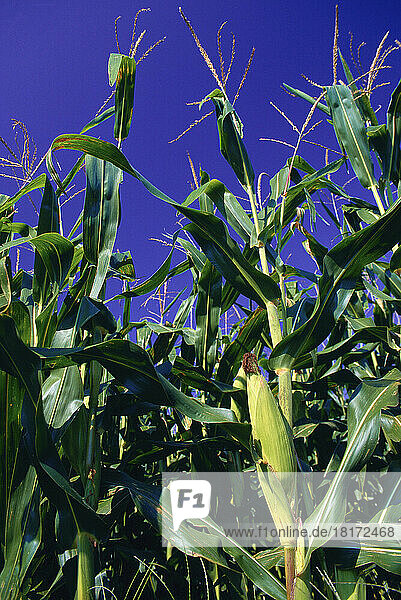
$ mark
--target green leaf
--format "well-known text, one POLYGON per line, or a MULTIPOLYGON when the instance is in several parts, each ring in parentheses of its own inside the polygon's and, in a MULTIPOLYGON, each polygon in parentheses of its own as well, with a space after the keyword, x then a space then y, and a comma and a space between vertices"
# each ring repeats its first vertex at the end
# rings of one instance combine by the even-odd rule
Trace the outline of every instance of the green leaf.
POLYGON ((0 205, 0 214, 4 212, 19 200, 23 196, 41 187, 45 186, 47 178, 44 172, 32 181, 22 187, 16 194, 11 197, 5 196, 3 194, 3 201, 0 205))
MULTIPOLYGON (((396 540, 392 547, 375 547, 370 544, 368 545, 361 544, 361 548, 356 563, 357 567, 371 563, 373 563, 386 570, 397 575, 401 575, 401 550, 396 540)), ((384 527, 388 523, 394 524, 400 522, 401 510, 400 504, 393 504, 377 513, 371 520, 372 523, 382 523, 384 527)))
POLYGON ((224 533, 222 529, 212 522, 210 518, 203 519, 211 531, 215 530, 219 536, 227 537, 232 545, 228 546, 223 546, 225 552, 234 558, 245 574, 258 588, 276 600, 284 600, 286 597, 286 592, 284 587, 270 572, 264 565, 262 561, 259 561, 243 547, 232 538, 228 538, 224 533))
POLYGON ((289 172, 289 168, 287 165, 281 169, 275 174, 273 178, 270 179, 270 200, 276 202, 284 191, 286 183, 288 178, 289 172))
MULTIPOLYGON (((223 551, 233 557, 244 572, 255 584, 261 590, 276 600, 285 600, 286 594, 284 586, 271 574, 267 568, 246 550, 238 545, 229 546, 221 548, 217 547, 217 543, 213 544, 213 533, 207 533, 184 522, 180 526, 179 534, 173 531, 172 516, 168 495, 163 496, 163 503, 160 499, 160 490, 152 486, 135 480, 124 473, 109 470, 105 476, 107 483, 115 488, 119 486, 124 487, 129 490, 131 497, 137 508, 148 521, 160 532, 162 528, 161 522, 163 517, 163 524, 168 532, 168 539, 171 543, 182 551, 192 555, 199 555, 219 565, 228 566, 223 551)), ((215 530, 218 535, 217 539, 226 538, 232 545, 236 541, 227 537, 221 529, 209 519, 205 519, 206 526, 211 531, 215 530)))
POLYGON ((322 350, 316 354, 313 358, 309 355, 299 357, 294 364, 294 369, 302 369, 310 367, 314 365, 322 365, 331 364, 333 360, 340 358, 345 359, 348 353, 360 343, 366 344, 373 343, 383 343, 394 349, 398 348, 392 339, 390 330, 386 327, 382 326, 365 326, 344 340, 332 345, 328 345, 322 350))
POLYGON ((314 312, 306 323, 279 343, 273 351, 270 357, 269 364, 271 369, 284 368, 291 368, 296 358, 318 347, 327 337, 345 308, 352 294, 357 279, 360 275, 363 267, 376 260, 390 250, 401 238, 401 231, 399 226, 401 215, 401 202, 397 201, 379 220, 346 238, 329 251, 325 256, 323 273, 319 281, 319 293, 314 312))
POLYGON ((371 381, 365 380, 357 389, 349 405, 347 413, 348 437, 346 450, 341 462, 341 468, 345 471, 359 471, 366 463, 376 447, 379 440, 381 417, 381 410, 393 406, 397 406, 399 402, 399 387, 401 383, 401 372, 394 368, 385 378, 371 381))
POLYGON ((387 439, 397 442, 401 442, 401 418, 397 415, 386 414, 382 413, 381 418, 381 427, 387 439))
POLYGON ((198 249, 195 245, 188 240, 184 238, 178 238, 179 243, 185 251, 190 258, 192 263, 199 273, 200 273, 206 264, 207 258, 202 251, 198 249))
POLYGON ((198 364, 202 366, 205 372, 209 375, 211 374, 215 365, 217 352, 218 335, 221 307, 222 277, 208 260, 202 272, 198 284, 198 291, 195 315, 196 323, 195 347, 198 364))
POLYGON ((116 81, 120 67, 121 62, 123 57, 123 55, 119 53, 111 53, 109 57, 108 66, 109 86, 113 86, 116 81))
POLYGON ((391 143, 389 133, 386 125, 382 124, 383 125, 368 126, 367 129, 368 140, 370 144, 376 152, 380 160, 383 173, 388 174, 389 173, 391 156, 391 143))
POLYGON ((210 261, 229 283, 240 293, 264 306, 267 301, 277 299, 280 295, 279 288, 270 277, 254 268, 244 257, 235 241, 229 235, 225 224, 215 216, 188 208, 180 210, 194 222, 185 227, 202 249, 210 261))
POLYGON ((9 306, 11 302, 12 298, 11 279, 12 279, 11 272, 11 262, 9 256, 4 256, 6 257, 0 258, 0 311, 6 310, 9 306))
POLYGON ((0 597, 9 600, 20 600, 23 596, 23 590, 25 586, 28 569, 39 548, 41 540, 40 497, 40 491, 36 484, 37 479, 35 470, 30 466, 24 479, 11 495, 6 526, 4 553, 4 564, 0 576, 0 597))
POLYGON ((253 189, 254 183, 254 171, 242 139, 242 125, 236 112, 228 100, 220 90, 216 89, 204 99, 210 98, 215 106, 221 153, 232 168, 239 181, 245 189, 249 188, 253 189))
POLYGON ((6 315, 0 315, 0 368, 18 379, 25 389, 26 393, 34 405, 37 404, 40 392, 40 387, 38 377, 38 373, 41 367, 42 362, 40 356, 25 346, 18 333, 13 319, 6 315))
MULTIPOLYGON (((114 137, 120 142, 127 138, 130 130, 133 112, 136 65, 134 58, 122 55, 119 63, 119 67, 116 79, 115 102, 115 116, 114 137)), ((114 71, 114 66, 112 70, 114 71)))
POLYGON ((51 282, 57 284, 58 287, 61 287, 69 273, 74 255, 74 247, 72 243, 57 233, 43 233, 28 241, 34 246, 43 263, 51 282))
POLYGON ((163 518, 169 533, 169 537, 177 548, 191 556, 195 554, 203 557, 219 565, 227 567, 227 561, 222 550, 217 547, 216 538, 206 533, 201 532, 184 522, 181 524, 179 534, 174 532, 172 524, 172 512, 168 508, 167 500, 160 501, 161 489, 136 480, 119 470, 103 470, 103 481, 111 488, 110 493, 119 488, 127 489, 135 506, 146 520, 161 534, 163 518))
POLYGON ((111 117, 115 114, 115 108, 114 106, 107 109, 98 115, 93 119, 86 125, 84 127, 80 132, 82 134, 106 120, 111 117))
POLYGON ((376 184, 373 171, 373 165, 370 154, 368 140, 365 126, 359 111, 354 101, 352 93, 346 85, 335 85, 327 88, 326 99, 331 111, 331 115, 336 135, 340 146, 347 155, 349 159, 354 171, 363 187, 368 188, 372 188, 376 184))
MULTIPOLYGON (((285 83, 283 83, 284 88, 292 94, 301 98, 313 105, 316 103, 316 98, 313 97, 297 89, 292 87, 285 83)), ((330 111, 329 107, 328 107, 321 102, 317 102, 317 108, 318 108, 324 112, 325 114, 330 115, 330 111)))
MULTIPOLYGON (((55 232, 59 234, 60 230, 59 219, 59 209, 57 197, 47 177, 42 199, 38 222, 37 233, 39 235, 55 232)), ((43 307, 50 293, 50 281, 48 272, 38 250, 35 251, 33 290, 33 299, 43 307)))
POLYGON ((365 565, 373 562, 380 567, 399 576, 401 575, 401 549, 397 548, 392 548, 390 552, 388 548, 376 547, 377 548, 367 547, 362 545, 358 557, 356 565, 357 567, 365 565))
MULTIPOLYGON (((284 204, 283 227, 289 224, 296 215, 297 207, 308 201, 308 194, 311 194, 320 189, 328 188, 331 192, 347 197, 346 193, 325 176, 338 171, 345 161, 344 157, 332 162, 318 170, 313 171, 313 173, 304 177, 295 185, 289 188, 285 198, 284 204)), ((275 229, 280 224, 281 218, 281 206, 276 210, 274 222, 267 225, 266 229, 263 233, 265 240, 269 240, 275 235, 275 229)))
POLYGON ((400 152, 401 130, 401 79, 392 94, 390 104, 387 111, 387 130, 389 134, 389 157, 386 171, 382 174, 387 180, 391 179, 397 186, 400 175, 400 152))
MULTIPOLYGON (((35 468, 40 486, 45 494, 58 510, 61 518, 67 519, 84 531, 88 531, 101 538, 105 535, 105 527, 103 523, 70 485, 57 451, 51 439, 43 414, 42 404, 40 397, 39 372, 42 366, 42 360, 40 356, 25 346, 16 329, 14 321, 6 315, 0 315, 0 368, 18 379, 24 388, 25 396, 22 411, 22 422, 24 429, 25 448, 35 468)), ((69 534, 73 541, 75 534, 73 529, 69 534)), ((31 494, 35 493, 33 488, 31 494)))
POLYGON ((390 261, 390 267, 391 271, 396 271, 401 269, 401 246, 399 246, 392 255, 390 261))
POLYGON ((91 156, 87 156, 85 161, 86 165, 86 189, 83 213, 83 247, 85 256, 88 262, 97 265, 95 278, 90 295, 97 299, 107 274, 120 218, 120 208, 119 187, 121 180, 121 171, 110 163, 95 158, 91 156))
POLYGON ((146 351, 139 346, 127 340, 112 340, 81 349, 37 349, 41 356, 46 357, 48 367, 55 367, 68 366, 70 363, 68 359, 80 364, 96 360, 113 375, 121 385, 125 386, 139 398, 147 399, 151 397, 153 403, 163 406, 169 406, 178 410, 190 418, 199 421, 213 423, 236 423, 235 415, 228 409, 210 407, 194 398, 185 395, 154 369, 146 351))
POLYGON ((204 186, 204 193, 213 203, 227 222, 245 242, 248 242, 253 228, 253 224, 250 218, 236 198, 222 183, 215 179, 213 179, 204 186))
POLYGON ((129 298, 136 297, 147 294, 153 291, 169 278, 171 261, 175 243, 179 232, 173 235, 173 247, 162 264, 147 280, 131 289, 116 296, 112 299, 125 298, 129 298))
POLYGON ((228 394, 234 394, 238 392, 238 388, 234 387, 233 386, 205 376, 203 369, 192 365, 180 356, 177 356, 172 368, 172 373, 187 385, 200 390, 208 391, 215 395, 219 393, 228 394))
MULTIPOLYGON (((383 379, 370 380, 363 381, 356 391, 350 402, 347 413, 348 436, 346 448, 339 467, 331 482, 323 500, 307 520, 317 526, 323 523, 343 522, 345 516, 345 491, 343 474, 347 472, 359 471, 364 466, 375 449, 379 439, 381 414, 381 410, 398 404, 399 387, 401 382, 401 372, 395 369, 383 379)), ((309 547, 305 559, 307 565, 314 548, 309 547)), ((313 535, 310 539, 310 544, 321 545, 324 540, 317 544, 317 540, 313 535)))
POLYGON ((374 127, 378 124, 376 115, 371 106, 368 95, 364 90, 359 90, 355 82, 355 78, 352 74, 350 69, 342 54, 340 50, 339 53, 342 64, 347 80, 349 88, 352 92, 361 115, 364 121, 370 121, 374 127))
MULTIPOLYGON (((11 490, 17 485, 15 479, 18 481, 18 470, 17 465, 21 457, 19 450, 22 431, 21 426, 21 414, 24 395, 24 387, 22 382, 5 371, 1 369, 0 374, 0 412, 2 416, 0 423, 0 451, 2 459, 0 463, 0 474, 2 485, 0 491, 0 536, 4 545, 3 535, 5 530, 6 518, 9 508, 11 490)), ((15 301, 10 306, 7 311, 13 318, 19 332, 25 342, 29 343, 31 336, 30 318, 28 310, 21 302, 15 301)))
POLYGON ((76 365, 66 368, 53 370, 43 383, 42 388, 43 411, 46 422, 52 429, 61 429, 81 407, 83 405, 84 391, 80 371, 76 365))
POLYGON ((145 320, 140 322, 134 323, 130 323, 130 329, 146 326, 154 333, 159 335, 165 333, 181 334, 185 339, 187 344, 193 345, 195 342, 195 334, 194 330, 188 327, 179 328, 172 326, 163 325, 159 323, 155 323, 151 321, 145 320))
POLYGON ((267 319, 266 310, 258 308, 249 316, 233 341, 229 344, 220 360, 216 375, 216 379, 225 383, 232 383, 241 365, 244 354, 252 351, 257 343, 261 338, 263 333, 267 327, 267 319))

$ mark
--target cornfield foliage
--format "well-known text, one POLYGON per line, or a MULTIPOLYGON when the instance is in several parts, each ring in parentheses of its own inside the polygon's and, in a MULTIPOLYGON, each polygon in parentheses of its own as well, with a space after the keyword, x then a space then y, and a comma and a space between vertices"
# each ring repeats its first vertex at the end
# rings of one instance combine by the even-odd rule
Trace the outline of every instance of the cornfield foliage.
MULTIPOLYGON (((173 199, 138 172, 121 150, 133 120, 136 63, 133 55, 112 54, 109 63, 110 85, 115 85, 115 106, 106 109, 76 134, 62 134, 51 142, 43 172, 33 177, 13 196, 0 196, 0 397, 1 409, 0 600, 71 600, 160 598, 229 599, 271 598, 275 600, 316 598, 364 600, 366 596, 392 600, 400 592, 401 551, 376 549, 336 550, 321 548, 295 555, 292 549, 208 548, 162 547, 160 489, 162 471, 263 471, 267 464, 278 471, 306 470, 347 472, 400 470, 401 427, 398 388, 401 381, 400 347, 401 269, 401 202, 398 198, 401 180, 401 82, 390 96, 385 122, 379 123, 370 103, 372 84, 380 65, 381 53, 365 79, 355 79, 344 57, 339 54, 346 84, 338 83, 335 60, 334 81, 316 98, 286 85, 312 108, 299 135, 300 142, 316 111, 333 128, 340 147, 339 158, 313 167, 299 154, 299 145, 271 180, 268 201, 262 202, 251 156, 247 153, 241 118, 226 94, 226 77, 214 74, 219 86, 202 100, 213 104, 221 154, 231 166, 241 193, 248 195, 250 213, 214 174, 202 171, 187 199, 173 199), (120 216, 120 183, 130 176, 187 220, 173 236, 169 256, 144 283, 137 284, 131 253, 114 251, 120 216), (168 320, 135 319, 130 310, 133 299, 152 293, 184 273, 192 283, 168 305, 168 320), (84 166, 86 187, 82 213, 70 232, 63 231, 61 204, 67 188, 84 166), (315 219, 320 190, 337 201, 338 209, 321 202, 339 237, 329 250, 307 225, 315 219), (317 265, 314 273, 283 262, 283 250, 296 231, 303 236, 305 248, 317 265), (39 188, 43 192, 37 224, 16 223, 13 209, 20 198, 39 188), (75 150, 80 154, 73 168, 62 177, 54 165, 55 152, 75 150), (33 264, 17 269, 9 253, 23 244, 32 247, 33 264), (87 133, 107 119, 114 120, 114 142, 104 141, 87 133), (347 164, 360 189, 350 194, 336 180, 347 164), (112 298, 124 302, 121 316, 113 315, 107 302, 112 298), (120 280, 123 292, 110 297, 110 282, 120 280), (172 262, 178 247, 187 256, 179 263, 172 262), (245 354, 254 369, 241 369, 245 354)), ((341 494, 335 478, 321 512, 322 522, 337 511, 341 494)), ((188 526, 188 545, 194 546, 198 533, 188 526)), ((392 507, 391 519, 401 519, 401 505, 392 507)))

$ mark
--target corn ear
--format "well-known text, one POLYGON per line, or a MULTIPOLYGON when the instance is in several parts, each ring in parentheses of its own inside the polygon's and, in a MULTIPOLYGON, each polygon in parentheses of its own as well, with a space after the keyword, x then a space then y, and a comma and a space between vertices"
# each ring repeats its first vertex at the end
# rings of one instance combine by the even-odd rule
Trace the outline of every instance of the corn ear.
POLYGON ((231 409, 234 413, 238 421, 243 423, 244 422, 249 421, 249 416, 247 398, 247 380, 245 372, 242 366, 241 366, 233 383, 233 387, 238 390, 240 390, 231 397, 231 409))
POLYGON ((296 472, 295 452, 291 434, 288 425, 276 400, 273 395, 267 382, 259 370, 255 355, 245 354, 243 364, 243 368, 246 375, 247 384, 248 404, 253 437, 255 448, 262 462, 267 465, 274 472, 279 473, 296 472))
MULTIPOLYGON (((294 526, 294 519, 291 507, 294 503, 295 491, 295 475, 296 467, 295 452, 291 434, 287 423, 276 400, 273 395, 267 382, 259 370, 256 357, 251 354, 244 355, 243 368, 246 375, 249 412, 252 429, 252 436, 255 449, 259 459, 257 463, 257 471, 262 490, 276 527, 281 531, 294 526)), ((285 546, 294 546, 294 540, 285 534, 280 535, 281 544, 285 546)))

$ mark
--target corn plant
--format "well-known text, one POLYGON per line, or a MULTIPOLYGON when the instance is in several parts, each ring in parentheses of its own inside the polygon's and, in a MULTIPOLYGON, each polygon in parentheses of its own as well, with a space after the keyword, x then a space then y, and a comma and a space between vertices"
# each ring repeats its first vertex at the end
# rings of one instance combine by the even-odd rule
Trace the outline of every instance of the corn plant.
MULTIPOLYGON (((401 552, 361 546, 356 550, 286 546, 259 551, 239 546, 208 547, 204 532, 187 524, 167 549, 161 546, 161 471, 256 471, 269 509, 276 524, 291 519, 292 475, 299 469, 336 472, 315 516, 320 523, 345 517, 341 481, 345 472, 399 470, 398 447, 401 440, 398 387, 401 381, 399 308, 401 301, 401 205, 398 197, 401 163, 400 83, 391 95, 385 123, 379 123, 370 103, 373 82, 389 51, 380 47, 365 80, 356 80, 335 42, 333 66, 334 80, 317 98, 287 85, 290 92, 312 105, 292 155, 271 180, 269 199, 263 206, 259 186, 245 142, 244 125, 227 93, 228 71, 217 72, 186 16, 182 14, 218 85, 199 105, 212 101, 220 151, 247 196, 249 211, 218 178, 218 156, 213 174, 202 170, 186 200, 171 198, 137 170, 121 150, 133 120, 137 43, 127 55, 112 52, 109 62, 109 83, 115 86, 115 106, 102 111, 77 134, 63 134, 53 140, 46 155, 47 171, 33 177, 13 196, 1 195, 0 300, 1 504, 0 599, 65 599, 74 600, 190 597, 197 598, 351 599, 389 597, 400 591, 401 552), (144 282, 138 285, 130 251, 114 251, 120 216, 120 185, 123 176, 132 178, 186 219, 186 224, 171 237, 171 249, 162 265, 144 282), (298 152, 315 111, 321 111, 339 141, 340 158, 314 169, 298 152), (325 206, 341 240, 329 250, 304 223, 304 215, 316 216, 315 199, 322 190, 342 201, 337 213, 325 206), (164 307, 159 322, 132 313, 132 299, 154 293, 184 273, 191 284, 164 307), (63 197, 83 166, 87 182, 81 214, 69 233, 64 230, 61 206, 63 197), (286 263, 283 251, 297 229, 318 268, 313 273, 286 263), (37 225, 14 222, 13 208, 20 198, 39 188, 43 191, 37 225), (73 149, 81 154, 72 169, 62 177, 54 165, 54 152, 73 149), (34 250, 32 271, 14 266, 9 251, 26 243, 34 250), (361 199, 333 180, 348 162, 360 186, 361 199), (86 133, 108 119, 114 119, 114 142, 101 140, 86 133), (280 503, 265 482, 270 473, 280 473, 280 503), (109 292, 111 279, 121 281, 122 293, 112 297, 109 292), (123 301, 122 315, 112 314, 108 300, 123 301), (347 85, 336 79, 339 54, 347 85), (172 264, 177 249, 185 253, 185 260, 172 264)), ((392 505, 378 515, 383 523, 401 519, 401 506, 392 505)))

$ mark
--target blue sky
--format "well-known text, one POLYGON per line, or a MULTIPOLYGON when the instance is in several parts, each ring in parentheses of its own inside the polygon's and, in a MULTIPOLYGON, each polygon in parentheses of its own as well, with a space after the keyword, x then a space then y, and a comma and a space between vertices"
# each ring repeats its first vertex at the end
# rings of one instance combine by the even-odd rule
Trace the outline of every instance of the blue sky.
MULTIPOLYGON (((149 7, 152 11, 141 13, 137 31, 147 30, 137 56, 165 35, 166 41, 138 66, 133 121, 130 137, 123 143, 123 150, 132 164, 150 180, 180 203, 190 191, 191 175, 187 158, 189 151, 197 172, 200 164, 212 177, 222 180, 234 194, 244 194, 219 152, 215 121, 211 116, 174 144, 167 144, 195 119, 211 109, 186 106, 187 102, 198 100, 217 87, 178 12, 178 4, 169 0, 151 0, 143 4, 125 1, 103 2, 70 0, 65 2, 14 1, 2 0, 0 12, 2 50, 0 136, 12 144, 11 118, 24 122, 42 157, 56 135, 76 132, 92 118, 110 92, 107 79, 107 60, 110 52, 115 52, 114 19, 119 16, 119 40, 122 53, 129 51, 133 18, 138 8, 149 7)), ((310 108, 301 101, 288 96, 281 88, 283 81, 316 95, 316 90, 301 78, 302 73, 321 84, 332 84, 332 49, 335 2, 255 0, 239 1, 182 0, 181 5, 213 61, 217 62, 216 31, 224 21, 228 21, 223 30, 223 44, 228 62, 231 31, 236 36, 236 55, 228 88, 230 97, 234 96, 252 47, 256 49, 253 64, 236 106, 245 126, 245 141, 256 172, 266 171, 270 177, 281 168, 291 153, 291 149, 269 142, 259 141, 259 137, 280 138, 294 144, 297 135, 271 104, 271 100, 300 126, 310 108)), ((149 238, 161 238, 164 231, 171 233, 177 229, 174 211, 149 195, 137 182, 128 180, 127 176, 121 189, 122 219, 117 245, 120 250, 131 249, 138 276, 149 275, 166 256, 167 249, 149 238)), ((363 67, 369 67, 380 39, 390 29, 387 45, 401 37, 398 2, 384 0, 380 2, 356 0, 339 3, 340 23, 339 45, 349 60, 349 31, 353 32, 355 49, 362 42, 367 42, 361 51, 363 67)), ((393 68, 382 73, 381 81, 391 81, 391 86, 379 89, 373 103, 383 121, 390 93, 399 81, 401 53, 395 52, 388 59, 393 68)), ((321 151, 305 143, 300 153, 318 168, 324 160, 321 151)), ((82 206, 83 197, 80 193, 64 209, 66 222, 72 222, 82 206)), ((34 224, 36 217, 30 202, 26 199, 20 202, 18 219, 34 224)), ((322 124, 309 139, 338 147, 333 135, 326 136, 327 126, 322 124)), ((111 119, 92 133, 113 142, 111 119)), ((15 193, 16 181, 2 177, 0 193, 15 193)), ((321 221, 317 233, 331 243, 330 232, 321 221)), ((62 165, 71 165, 71 157, 60 153, 58 157, 62 165)), ((335 181, 342 182, 348 177, 342 170, 335 181)))

